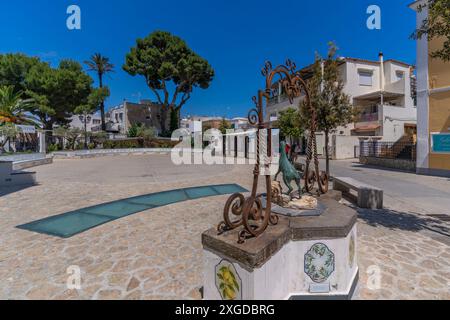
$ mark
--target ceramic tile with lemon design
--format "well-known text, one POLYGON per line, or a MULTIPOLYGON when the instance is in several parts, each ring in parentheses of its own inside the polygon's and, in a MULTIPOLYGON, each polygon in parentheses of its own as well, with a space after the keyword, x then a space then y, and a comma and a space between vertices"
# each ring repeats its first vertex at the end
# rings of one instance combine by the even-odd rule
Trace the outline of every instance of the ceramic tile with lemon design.
POLYGON ((234 267, 230 262, 224 260, 216 266, 216 285, 223 300, 238 300, 242 299, 241 290, 241 280, 234 267))

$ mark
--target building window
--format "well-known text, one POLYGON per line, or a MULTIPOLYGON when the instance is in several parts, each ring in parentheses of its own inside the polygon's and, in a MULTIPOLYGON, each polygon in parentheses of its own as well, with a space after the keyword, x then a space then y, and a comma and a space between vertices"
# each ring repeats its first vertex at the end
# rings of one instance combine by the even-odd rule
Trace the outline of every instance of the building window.
POLYGON ((396 71, 396 76, 397 80, 401 80, 404 79, 404 72, 402 71, 396 71))
POLYGON ((93 122, 93 124, 100 124, 101 122, 102 121, 98 119, 94 119, 93 122))
POLYGON ((372 80, 373 76, 373 72, 372 71, 364 70, 360 70, 358 71, 359 77, 359 85, 362 86, 372 86, 373 81, 372 80))

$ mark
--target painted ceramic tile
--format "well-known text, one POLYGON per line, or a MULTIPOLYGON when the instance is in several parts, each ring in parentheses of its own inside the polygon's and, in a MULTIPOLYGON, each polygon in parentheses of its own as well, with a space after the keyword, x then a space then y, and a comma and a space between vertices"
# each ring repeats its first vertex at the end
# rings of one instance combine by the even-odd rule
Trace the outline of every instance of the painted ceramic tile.
POLYGON ((335 258, 333 253, 326 245, 321 243, 317 243, 311 247, 309 251, 305 255, 305 264, 304 266, 305 272, 313 281, 317 283, 321 283, 328 279, 330 275, 334 272, 335 268, 335 258))
POLYGON ((349 247, 349 264, 350 268, 353 268, 355 257, 355 238, 353 234, 352 234, 350 238, 349 247))
POLYGON ((242 281, 237 272, 233 264, 227 260, 223 260, 215 267, 216 279, 216 286, 223 300, 242 300, 242 281))

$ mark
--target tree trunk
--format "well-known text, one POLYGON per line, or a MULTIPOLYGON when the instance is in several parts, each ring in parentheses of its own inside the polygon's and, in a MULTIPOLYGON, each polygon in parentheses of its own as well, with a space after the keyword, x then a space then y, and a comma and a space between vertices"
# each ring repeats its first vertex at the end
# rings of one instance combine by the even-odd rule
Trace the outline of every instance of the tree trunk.
POLYGON ((10 138, 8 137, 6 137, 4 141, 1 143, 0 148, 0 153, 2 153, 6 151, 5 148, 6 144, 9 143, 10 138))
MULTIPOLYGON (((106 131, 105 111, 105 105, 103 100, 102 100, 100 108, 101 116, 101 123, 102 131, 106 131)), ((99 73, 99 87, 102 88, 103 88, 103 82, 102 75, 103 74, 99 73)))
POLYGON ((329 155, 329 131, 327 130, 325 130, 325 149, 326 167, 326 172, 328 176, 330 176, 329 155))
POLYGON ((167 117, 168 109, 163 107, 161 110, 160 122, 161 130, 161 135, 165 135, 167 131, 167 127, 166 125, 167 121, 167 117))

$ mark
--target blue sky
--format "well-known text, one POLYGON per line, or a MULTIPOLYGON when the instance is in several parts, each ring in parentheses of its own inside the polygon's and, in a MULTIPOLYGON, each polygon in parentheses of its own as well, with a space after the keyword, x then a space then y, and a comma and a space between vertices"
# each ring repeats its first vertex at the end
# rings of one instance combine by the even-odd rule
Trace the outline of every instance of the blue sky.
POLYGON ((197 89, 183 110, 183 114, 206 114, 220 116, 244 116, 252 105, 251 98, 265 82, 259 71, 267 58, 275 64, 283 63, 289 56, 300 67, 312 62, 316 51, 325 55, 328 41, 334 40, 340 49, 339 55, 377 60, 378 52, 383 51, 386 59, 393 58, 415 64, 415 42, 408 38, 415 26, 415 13, 407 7, 411 0, 286 0, 282 1, 248 0, 191 0, 187 1, 121 0, 22 0, 8 1, 2 0, 0 14, 0 53, 21 52, 39 57, 55 65, 62 58, 70 58, 82 62, 96 52, 109 56, 117 71, 105 80, 111 91, 111 96, 106 103, 108 107, 119 104, 124 99, 135 102, 141 98, 154 99, 141 77, 132 77, 122 70, 125 56, 137 38, 145 36, 157 29, 169 31, 183 38, 193 50, 208 60, 216 71, 216 76, 210 88, 206 90, 197 89), (66 8, 72 4, 80 5, 82 15, 82 31, 69 31, 66 27, 66 8), (382 14, 382 30, 370 30, 366 28, 367 7, 374 4, 380 6, 382 14))

